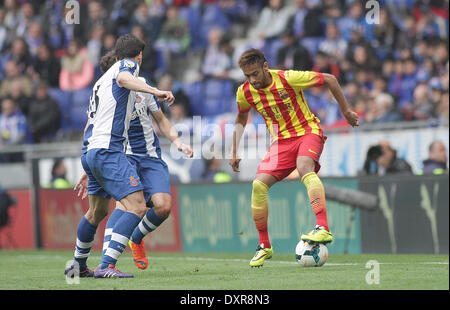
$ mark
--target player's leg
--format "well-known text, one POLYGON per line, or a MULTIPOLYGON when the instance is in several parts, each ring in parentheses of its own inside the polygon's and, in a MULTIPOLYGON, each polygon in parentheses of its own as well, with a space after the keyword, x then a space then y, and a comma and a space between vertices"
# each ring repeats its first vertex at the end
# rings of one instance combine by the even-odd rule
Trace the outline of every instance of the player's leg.
POLYGON ((83 154, 81 158, 82 166, 89 178, 88 185, 88 189, 89 209, 80 221, 77 230, 77 237, 74 255, 74 264, 65 270, 65 274, 72 270, 77 266, 79 267, 79 275, 89 277, 93 276, 93 272, 87 267, 87 262, 98 225, 108 213, 108 209, 110 197, 103 189, 94 177, 88 164, 87 163, 85 154, 83 154))
POLYGON ((324 140, 322 137, 312 134, 302 137, 303 139, 298 152, 299 156, 297 158, 297 168, 301 182, 305 185, 312 208, 316 216, 316 228, 308 234, 301 236, 302 240, 307 240, 317 242, 331 242, 333 239, 332 235, 329 231, 326 209, 326 203, 324 186, 317 174, 320 168, 318 162, 323 148, 324 140))
POLYGON ((139 168, 138 172, 144 187, 145 197, 149 208, 140 223, 134 230, 130 239, 129 245, 132 250, 134 262, 139 269, 146 269, 148 266, 148 258, 145 252, 144 245, 144 237, 159 227, 170 214, 172 207, 172 200, 170 190, 170 178, 168 168, 164 161, 158 158, 147 158, 144 160, 140 160, 138 164, 139 168))
MULTIPOLYGON (((76 262, 79 267, 80 276, 84 277, 93 276, 93 272, 87 267, 87 259, 88 259, 98 225, 104 218, 107 215, 110 198, 93 195, 89 195, 89 209, 80 221, 77 230, 77 237, 74 255, 74 264, 67 269, 73 269, 76 262)), ((66 275, 69 270, 66 269, 66 275)))
POLYGON ((268 231, 268 200, 267 202, 269 188, 278 181, 273 175, 265 173, 258 173, 252 184, 251 207, 253 219, 259 234, 259 244, 255 255, 250 262, 250 266, 255 267, 261 267, 266 259, 270 259, 272 257, 273 251, 269 238, 268 231))
POLYGON ((115 208, 109 217, 105 227, 104 238, 103 246, 102 251, 102 257, 105 253, 107 248, 108 248, 114 226, 120 218, 126 211, 125 207, 120 204, 120 202, 116 202, 116 204, 115 208))
POLYGON ((148 267, 148 258, 145 252, 144 243, 144 237, 159 227, 167 218, 170 214, 172 203, 171 195, 167 193, 154 193, 151 198, 151 208, 148 209, 145 215, 139 224, 134 230, 130 239, 129 245, 132 250, 134 263, 138 268, 143 270, 148 267))
POLYGON ((110 266, 115 266, 118 259, 123 252, 127 245, 132 232, 139 223, 146 212, 146 206, 142 190, 131 193, 119 201, 126 211, 122 214, 113 227, 110 240, 107 248, 102 258, 99 268, 104 269, 110 266))

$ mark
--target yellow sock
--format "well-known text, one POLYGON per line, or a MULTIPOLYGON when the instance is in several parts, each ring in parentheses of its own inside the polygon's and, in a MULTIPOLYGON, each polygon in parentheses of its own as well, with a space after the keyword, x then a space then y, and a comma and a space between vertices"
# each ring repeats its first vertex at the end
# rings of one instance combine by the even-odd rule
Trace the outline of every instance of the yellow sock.
POLYGON ((311 172, 304 175, 301 180, 306 187, 312 208, 316 216, 316 224, 324 227, 327 231, 329 230, 328 225, 326 211, 326 205, 325 192, 324 187, 320 179, 315 172, 311 172))
POLYGON ((264 244, 265 248, 271 248, 270 242, 268 236, 267 224, 268 220, 268 209, 267 196, 269 188, 266 184, 258 180, 254 180, 252 190, 251 208, 254 221, 257 229, 259 233, 260 244, 264 244))

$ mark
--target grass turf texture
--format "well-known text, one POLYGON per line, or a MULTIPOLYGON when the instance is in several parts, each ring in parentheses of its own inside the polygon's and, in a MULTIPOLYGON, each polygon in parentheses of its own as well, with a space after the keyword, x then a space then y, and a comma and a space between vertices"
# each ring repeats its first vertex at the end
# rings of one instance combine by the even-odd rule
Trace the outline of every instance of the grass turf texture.
MULTIPOLYGON (((312 290, 316 288, 334 290, 417 290, 449 290, 449 255, 379 255, 375 254, 357 255, 330 255, 325 266, 318 268, 305 268, 296 263, 293 255, 277 254, 261 268, 253 269, 248 266, 249 260, 254 253, 243 254, 167 253, 150 253, 149 267, 146 271, 138 270, 132 261, 131 253, 127 251, 122 255, 117 266, 121 271, 134 274, 134 279, 104 279, 80 278, 80 284, 67 284, 63 273, 67 261, 72 259, 73 251, 18 251, 2 250, 0 254, 0 290, 7 290, 106 290, 116 289, 123 290, 140 290, 144 289, 157 290, 312 290), (370 259, 380 262, 379 284, 367 285, 365 276, 371 269, 366 268, 366 264, 370 259)), ((87 264, 93 269, 100 261, 100 252, 92 252, 87 264)))

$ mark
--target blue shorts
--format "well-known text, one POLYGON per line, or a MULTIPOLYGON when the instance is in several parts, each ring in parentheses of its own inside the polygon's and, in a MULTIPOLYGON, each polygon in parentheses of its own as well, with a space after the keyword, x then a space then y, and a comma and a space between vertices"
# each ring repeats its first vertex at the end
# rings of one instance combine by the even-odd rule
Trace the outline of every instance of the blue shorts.
POLYGON ((135 166, 141 181, 144 188, 144 196, 148 206, 151 204, 151 195, 158 193, 166 193, 170 194, 170 180, 168 168, 167 164, 163 160, 159 158, 154 158, 146 156, 126 155, 130 163, 135 166))
POLYGON ((88 185, 88 194, 100 196, 106 198, 113 198, 118 202, 130 194, 144 189, 138 174, 134 165, 130 164, 125 153, 103 149, 92 149, 87 152, 82 154, 81 158, 82 166, 89 178, 88 185))

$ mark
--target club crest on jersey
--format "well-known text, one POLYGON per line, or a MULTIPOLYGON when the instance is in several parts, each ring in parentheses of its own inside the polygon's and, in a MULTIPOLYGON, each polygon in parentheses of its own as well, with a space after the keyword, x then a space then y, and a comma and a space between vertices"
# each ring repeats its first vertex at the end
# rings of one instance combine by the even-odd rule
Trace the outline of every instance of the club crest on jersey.
POLYGON ((136 95, 135 103, 138 104, 140 104, 142 101, 142 97, 137 94, 136 95))
POLYGON ((132 61, 128 60, 124 60, 124 66, 129 68, 133 68, 135 67, 135 63, 132 61))
POLYGON ((288 98, 289 97, 289 93, 285 90, 281 90, 277 92, 279 93, 281 99, 284 100, 288 98))
POLYGON ((130 184, 131 186, 135 186, 139 185, 139 183, 137 179, 134 177, 132 176, 128 179, 130 179, 130 184))

